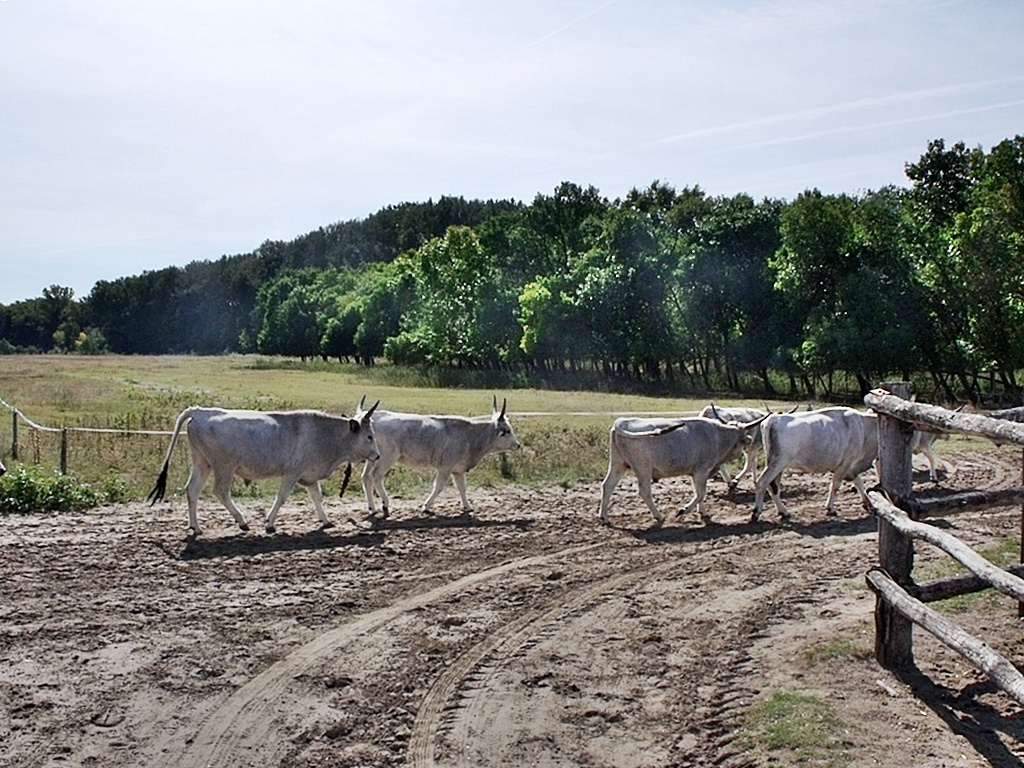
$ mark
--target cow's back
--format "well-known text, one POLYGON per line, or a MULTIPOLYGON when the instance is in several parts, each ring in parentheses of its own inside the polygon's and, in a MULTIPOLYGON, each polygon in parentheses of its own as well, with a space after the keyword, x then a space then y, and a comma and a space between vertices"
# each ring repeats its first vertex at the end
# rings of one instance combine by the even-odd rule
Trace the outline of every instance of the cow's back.
POLYGON ((731 456, 737 442, 730 428, 713 420, 699 417, 685 419, 681 427, 679 419, 623 417, 614 422, 611 431, 612 448, 624 464, 636 471, 649 471, 655 478, 682 475, 691 475, 696 472, 713 468, 731 456), (643 434, 669 427, 675 427, 661 435, 643 434))
POLYGON ((840 469, 853 474, 861 472, 871 465, 877 453, 877 422, 874 417, 851 408, 836 407, 796 414, 773 414, 763 423, 762 434, 769 461, 776 460, 791 468, 808 472, 832 472, 840 469))
POLYGON ((316 411, 267 412, 247 410, 229 410, 210 408, 195 409, 188 427, 188 436, 193 450, 197 450, 215 467, 234 467, 234 471, 244 478, 255 479, 282 475, 293 469, 302 469, 314 474, 340 462, 344 440, 349 438, 348 419, 316 411))
POLYGON ((465 417, 425 415, 386 411, 376 411, 373 422, 378 448, 385 463, 390 465, 396 461, 408 466, 430 468, 449 462, 457 452, 468 452, 467 442, 471 421, 465 417))

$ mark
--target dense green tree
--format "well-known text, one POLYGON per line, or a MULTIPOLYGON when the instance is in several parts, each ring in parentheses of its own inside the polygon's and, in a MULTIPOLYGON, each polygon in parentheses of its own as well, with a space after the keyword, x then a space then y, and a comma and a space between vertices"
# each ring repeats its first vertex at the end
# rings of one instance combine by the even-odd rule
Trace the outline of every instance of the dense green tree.
POLYGON ((482 247, 474 231, 468 227, 454 226, 443 235, 399 259, 399 269, 411 277, 416 286, 413 304, 404 315, 401 333, 387 342, 385 350, 389 357, 406 362, 420 362, 448 365, 497 365, 513 353, 519 335, 514 315, 514 299, 505 288, 501 275, 482 247))

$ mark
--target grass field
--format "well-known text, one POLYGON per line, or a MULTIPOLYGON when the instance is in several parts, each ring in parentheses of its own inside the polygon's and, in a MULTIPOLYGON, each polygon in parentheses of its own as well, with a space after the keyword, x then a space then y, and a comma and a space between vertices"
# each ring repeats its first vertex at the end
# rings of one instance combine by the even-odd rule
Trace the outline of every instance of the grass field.
MULTIPOLYGON (((471 486, 494 486, 510 482, 571 484, 602 478, 607 465, 607 430, 616 415, 688 414, 705 406, 709 400, 525 388, 505 389, 423 386, 430 377, 399 368, 313 363, 303 366, 294 361, 251 356, 194 357, 190 356, 8 356, 0 358, 0 398, 37 425, 54 428, 68 427, 68 474, 90 484, 114 476, 126 485, 132 498, 144 498, 163 463, 169 437, 137 432, 170 430, 179 411, 194 404, 263 409, 315 408, 350 414, 364 394, 370 404, 379 398, 382 408, 399 411, 477 415, 489 413, 493 397, 508 400, 508 413, 525 450, 488 458, 470 474, 471 486), (79 432, 81 428, 119 430, 116 434, 79 432)), ((10 467, 22 462, 55 469, 60 465, 60 433, 35 430, 19 419, 16 461, 12 459, 14 420, 10 410, 0 407, 0 455, 10 467)), ((425 492, 430 475, 396 468, 389 474, 388 485, 400 494, 425 492)), ((173 458, 170 488, 182 488, 188 476, 188 450, 182 442, 173 458)), ((238 488, 239 495, 265 497, 276 491, 275 481, 238 488)), ((718 399, 719 404, 764 406, 764 401, 718 399)), ((325 484, 327 492, 338 492, 340 473, 325 484)), ((793 405, 779 401, 766 403, 774 409, 787 410, 793 405)))
MULTIPOLYGON (((623 414, 685 413, 699 410, 708 401, 589 392, 528 389, 503 390, 418 386, 415 373, 350 365, 299 364, 254 356, 197 357, 185 356, 11 356, 0 359, 0 399, 43 427, 68 428, 68 473, 87 483, 114 474, 127 485, 132 496, 140 499, 149 491, 162 463, 169 437, 136 433, 171 430, 178 413, 190 404, 265 409, 315 408, 350 414, 364 394, 369 404, 380 398, 382 408, 420 413, 489 414, 493 397, 508 400, 508 413, 525 450, 510 455, 488 457, 471 475, 471 484, 480 487, 512 482, 569 484, 602 477, 607 465, 607 431, 614 417, 623 414), (117 435, 75 431, 80 428, 120 430, 117 435)), ((0 413, 0 454, 10 466, 23 462, 57 469, 60 455, 60 433, 35 430, 19 418, 17 438, 18 461, 12 461, 13 415, 5 408, 0 413)), ((429 475, 395 468, 387 484, 401 493, 419 493, 429 485, 429 475)), ((180 443, 172 462, 171 488, 181 488, 188 476, 187 448, 180 443)), ((269 481, 237 490, 241 496, 273 494, 276 484, 269 481)), ((334 493, 340 485, 340 475, 327 482, 327 490, 334 493)))

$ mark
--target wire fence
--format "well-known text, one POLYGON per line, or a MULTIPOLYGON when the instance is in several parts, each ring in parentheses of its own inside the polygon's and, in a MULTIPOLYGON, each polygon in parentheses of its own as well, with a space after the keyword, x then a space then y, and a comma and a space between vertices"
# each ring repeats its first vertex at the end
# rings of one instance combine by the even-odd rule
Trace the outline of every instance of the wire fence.
MULTIPOLYGON (((94 425, 85 424, 54 426, 41 423, 5 399, 0 397, 0 453, 11 470, 11 461, 47 470, 52 469, 64 475, 72 473, 81 481, 98 483, 112 475, 137 491, 151 482, 163 459, 171 431, 143 423, 148 418, 162 426, 164 418, 156 414, 149 417, 126 416, 107 417, 108 424, 103 424, 100 416, 94 425)), ((176 466, 187 455, 187 451, 175 459, 176 466)))

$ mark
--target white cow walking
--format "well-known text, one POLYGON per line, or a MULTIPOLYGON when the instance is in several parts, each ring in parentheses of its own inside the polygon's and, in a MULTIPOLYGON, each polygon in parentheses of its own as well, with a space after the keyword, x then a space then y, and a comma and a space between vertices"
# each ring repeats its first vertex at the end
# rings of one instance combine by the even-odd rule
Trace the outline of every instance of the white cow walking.
POLYGON ((665 516, 655 504, 651 489, 652 482, 662 478, 691 475, 695 496, 676 516, 681 516, 696 507, 702 518, 707 519, 704 505, 708 476, 725 462, 737 456, 750 445, 761 422, 743 424, 699 417, 676 419, 623 417, 615 420, 609 433, 609 467, 602 485, 602 497, 599 512, 600 520, 607 525, 612 493, 626 470, 632 470, 637 477, 639 493, 654 517, 656 529, 664 524, 665 516))
POLYGON ((518 450, 521 446, 507 417, 505 400, 499 412, 495 396, 491 415, 471 418, 448 415, 423 415, 379 410, 375 417, 374 426, 380 458, 367 460, 362 475, 362 483, 370 516, 378 514, 374 493, 380 497, 384 518, 389 514, 390 500, 383 483, 384 477, 395 463, 414 468, 434 469, 436 473, 432 489, 422 506, 422 512, 429 514, 431 506, 451 475, 461 496, 463 514, 471 514, 472 508, 467 497, 465 475, 491 453, 518 450))
POLYGON ((379 455, 371 422, 376 405, 363 412, 361 400, 356 415, 350 417, 309 410, 270 412, 193 407, 185 410, 178 417, 164 464, 155 486, 147 498, 152 504, 164 498, 170 460, 180 432, 187 425, 192 465, 186 489, 189 511, 189 528, 197 536, 200 532, 197 516, 198 497, 212 471, 214 478, 213 493, 232 514, 240 529, 249 530, 246 521, 231 498, 232 479, 236 475, 246 480, 282 477, 281 487, 265 522, 267 533, 274 533, 276 516, 296 482, 307 489, 323 528, 333 526, 323 511, 321 481, 343 463, 376 459, 379 455))
POLYGON ((754 511, 751 520, 757 521, 761 513, 765 490, 769 491, 781 517, 789 518, 789 512, 781 498, 776 481, 786 468, 811 473, 832 473, 832 479, 826 505, 828 515, 835 515, 835 497, 838 487, 843 480, 852 480, 866 505, 867 495, 860 475, 872 466, 877 456, 878 421, 876 415, 844 407, 833 407, 795 414, 773 414, 762 423, 762 437, 767 463, 756 482, 754 511))

